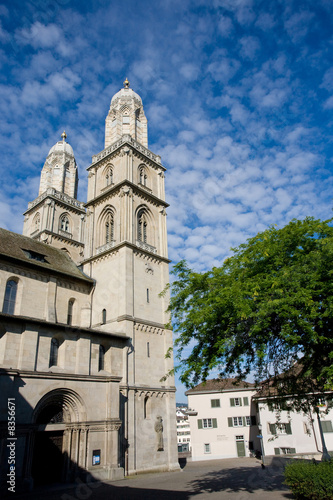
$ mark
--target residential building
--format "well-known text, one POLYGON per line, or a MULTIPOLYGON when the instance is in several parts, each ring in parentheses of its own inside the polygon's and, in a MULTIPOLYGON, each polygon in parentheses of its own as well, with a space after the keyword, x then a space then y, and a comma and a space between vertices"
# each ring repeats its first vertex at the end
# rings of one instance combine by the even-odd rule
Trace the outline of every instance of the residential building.
POLYGON ((331 393, 323 394, 321 406, 314 408, 309 407, 306 412, 292 410, 290 397, 281 402, 276 396, 269 395, 261 388, 257 388, 254 384, 243 382, 237 383, 236 379, 214 379, 200 384, 187 392, 189 409, 187 413, 189 417, 191 433, 192 453, 192 460, 202 460, 259 455, 262 450, 266 458, 279 455, 291 455, 295 457, 321 457, 323 449, 317 413, 318 409, 320 421, 327 450, 333 452, 333 409, 327 404, 331 398, 331 393))
POLYGON ((177 436, 178 452, 191 452, 191 436, 189 418, 187 412, 187 406, 181 407, 178 406, 176 411, 177 427, 177 436))
POLYGON ((256 391, 254 384, 242 382, 236 385, 236 379, 214 379, 201 384, 187 391, 189 411, 188 411, 191 433, 192 461, 249 456, 261 448, 259 443, 256 410, 255 404, 251 400, 256 391))
MULTIPOLYGON (((321 439, 318 418, 316 411, 309 406, 307 412, 300 411, 298 412, 291 410, 291 400, 287 399, 282 402, 272 397, 268 398, 259 392, 254 399, 257 405, 259 421, 261 425, 261 431, 264 450, 264 454, 268 456, 277 455, 313 456, 320 456, 323 452, 323 447, 321 439)), ((324 438, 327 449, 333 451, 333 409, 329 410, 325 403, 317 408, 319 415, 324 438)))

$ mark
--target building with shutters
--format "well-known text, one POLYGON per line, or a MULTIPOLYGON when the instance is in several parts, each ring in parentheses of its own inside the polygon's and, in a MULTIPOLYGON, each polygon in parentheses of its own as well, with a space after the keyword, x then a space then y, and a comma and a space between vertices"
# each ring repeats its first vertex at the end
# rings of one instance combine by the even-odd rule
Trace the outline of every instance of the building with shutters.
MULTIPOLYGON (((263 391, 258 391, 254 384, 242 382, 236 385, 236 379, 214 379, 201 384, 186 392, 188 399, 188 412, 191 432, 192 460, 203 460, 238 457, 260 455, 262 445, 265 456, 292 455, 296 457, 315 457, 320 458, 323 451, 318 419, 316 414, 311 408, 307 414, 291 410, 287 400, 279 403, 274 397, 267 397, 263 391)), ((327 406, 327 401, 323 397, 323 404, 319 409, 320 423, 328 452, 333 452, 333 410, 327 406)))
POLYGON ((2 229, 0 235, 0 378, 1 392, 0 421, 0 444, 1 482, 6 484, 8 469, 8 401, 15 405, 15 441, 16 453, 15 472, 17 488, 30 488, 37 484, 71 481, 88 473, 99 479, 119 479, 130 473, 178 469, 174 377, 160 381, 173 367, 173 360, 164 356, 172 344, 172 332, 166 328, 168 295, 159 296, 169 281, 164 181, 165 169, 159 156, 148 150, 147 121, 140 96, 133 91, 126 80, 122 89, 113 96, 106 119, 104 149, 93 157, 88 170, 88 194, 86 203, 77 200, 77 164, 66 134, 50 149, 42 169, 38 196, 30 202, 25 213, 23 236, 2 229))
MULTIPOLYGON (((286 455, 320 457, 323 451, 318 419, 317 415, 314 410, 310 408, 306 414, 302 412, 291 411, 288 400, 278 402, 271 398, 266 398, 260 391, 255 398, 257 409, 261 425, 261 433, 263 437, 264 452, 266 456, 286 455)), ((333 410, 328 408, 325 400, 323 398, 323 405, 318 407, 320 419, 320 424, 322 428, 324 438, 327 450, 333 452, 333 410)))
POLYGON ((248 456, 261 448, 257 437, 258 433, 256 418, 256 406, 251 400, 256 391, 254 384, 244 382, 236 385, 236 379, 214 379, 200 384, 186 392, 188 399, 188 411, 191 433, 192 457, 193 461, 248 456))

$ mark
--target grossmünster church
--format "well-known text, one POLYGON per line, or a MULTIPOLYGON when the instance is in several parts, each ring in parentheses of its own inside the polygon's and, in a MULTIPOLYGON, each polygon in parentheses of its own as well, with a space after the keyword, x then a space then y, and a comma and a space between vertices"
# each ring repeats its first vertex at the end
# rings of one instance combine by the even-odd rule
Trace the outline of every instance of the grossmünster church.
POLYGON ((29 489, 45 483, 69 482, 89 474, 98 479, 119 479, 126 475, 147 471, 178 469, 176 434, 174 378, 164 378, 173 366, 173 360, 164 356, 172 344, 172 332, 166 328, 168 297, 159 295, 169 280, 168 268, 165 191, 164 186, 165 169, 159 156, 148 150, 147 121, 140 96, 133 91, 126 78, 123 88, 113 96, 105 123, 105 148, 92 157, 92 164, 87 168, 88 190, 86 203, 77 200, 78 174, 74 153, 65 135, 50 149, 41 172, 39 193, 25 211, 23 236, 0 228, 0 347, 1 441, 0 456, 2 488, 8 489, 8 481, 15 475, 16 489, 29 489))

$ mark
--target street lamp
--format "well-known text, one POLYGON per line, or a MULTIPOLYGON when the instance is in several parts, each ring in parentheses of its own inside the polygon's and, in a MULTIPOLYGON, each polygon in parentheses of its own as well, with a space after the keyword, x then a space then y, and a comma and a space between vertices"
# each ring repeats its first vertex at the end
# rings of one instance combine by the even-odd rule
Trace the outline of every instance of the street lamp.
POLYGON ((265 466, 265 462, 264 447, 263 440, 262 429, 262 425, 263 424, 259 423, 258 424, 259 435, 256 437, 259 438, 261 447, 261 451, 262 463, 261 465, 264 470, 265 466))
POLYGON ((323 432, 320 417, 320 412, 319 407, 315 407, 315 412, 317 413, 318 425, 321 439, 322 443, 323 452, 322 457, 322 461, 329 461, 332 459, 331 458, 327 450, 326 446, 323 432))

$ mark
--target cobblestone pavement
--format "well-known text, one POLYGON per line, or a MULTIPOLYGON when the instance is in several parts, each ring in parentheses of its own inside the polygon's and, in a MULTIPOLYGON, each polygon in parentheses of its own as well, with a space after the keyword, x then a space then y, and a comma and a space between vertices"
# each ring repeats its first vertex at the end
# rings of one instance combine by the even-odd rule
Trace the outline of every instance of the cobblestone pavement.
POLYGON ((120 481, 95 482, 87 484, 77 481, 75 486, 54 486, 37 490, 30 494, 14 495, 19 500, 130 500, 136 499, 153 500, 186 500, 190 499, 205 500, 284 500, 294 498, 287 487, 283 485, 283 461, 274 459, 270 465, 263 469, 259 460, 251 458, 240 458, 195 462, 188 462, 184 468, 174 472, 152 473, 133 476, 120 481))

